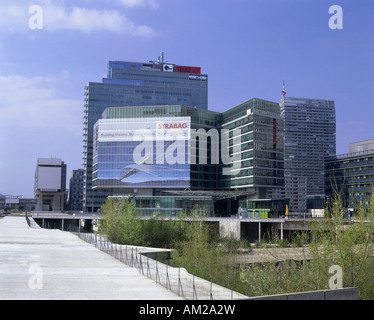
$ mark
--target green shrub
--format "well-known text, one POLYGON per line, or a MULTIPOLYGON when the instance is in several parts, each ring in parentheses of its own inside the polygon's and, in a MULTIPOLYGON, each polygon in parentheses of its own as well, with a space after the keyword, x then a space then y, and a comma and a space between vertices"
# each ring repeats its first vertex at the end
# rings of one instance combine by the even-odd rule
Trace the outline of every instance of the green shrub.
POLYGON ((164 248, 173 248, 175 243, 186 240, 186 226, 182 218, 172 219, 158 218, 152 217, 152 218, 142 221, 142 225, 140 229, 140 232, 143 243, 142 245, 151 247, 164 248))
POLYGON ((99 227, 99 231, 107 236, 110 241, 120 244, 138 244, 142 242, 140 231, 141 225, 135 209, 135 202, 130 198, 122 198, 114 199, 108 198, 106 202, 103 205, 101 210, 103 217, 100 221, 99 227))

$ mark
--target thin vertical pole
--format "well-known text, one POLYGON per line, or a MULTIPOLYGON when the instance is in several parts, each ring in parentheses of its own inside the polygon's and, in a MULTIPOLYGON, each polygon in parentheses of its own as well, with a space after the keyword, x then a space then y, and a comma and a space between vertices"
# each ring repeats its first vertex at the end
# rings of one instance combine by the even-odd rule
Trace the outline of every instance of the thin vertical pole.
POLYGON ((281 240, 283 240, 283 221, 281 224, 281 240))
POLYGON ((261 222, 259 222, 259 227, 258 231, 259 243, 261 240, 261 222))

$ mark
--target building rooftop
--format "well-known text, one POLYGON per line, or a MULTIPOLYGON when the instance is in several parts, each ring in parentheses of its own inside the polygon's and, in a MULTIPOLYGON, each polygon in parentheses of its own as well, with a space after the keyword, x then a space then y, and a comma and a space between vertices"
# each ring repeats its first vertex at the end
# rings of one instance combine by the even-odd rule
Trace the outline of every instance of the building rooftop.
POLYGON ((357 157, 361 156, 374 154, 374 149, 369 150, 356 152, 354 152, 338 155, 331 157, 328 158, 327 161, 332 161, 336 159, 348 158, 353 157, 357 157))

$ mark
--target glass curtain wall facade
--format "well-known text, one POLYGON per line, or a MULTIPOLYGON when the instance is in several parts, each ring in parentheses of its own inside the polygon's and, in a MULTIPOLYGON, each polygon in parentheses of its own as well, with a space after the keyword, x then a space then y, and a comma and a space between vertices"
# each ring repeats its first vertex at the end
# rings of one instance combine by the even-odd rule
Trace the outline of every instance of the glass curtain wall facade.
MULTIPOLYGON (((211 142, 208 138, 205 146, 200 141, 200 137, 193 137, 197 140, 196 145, 190 143, 192 132, 197 132, 198 129, 203 129, 207 132, 211 129, 216 129, 223 118, 220 113, 200 109, 175 105, 177 106, 147 106, 133 107, 111 108, 107 108, 103 114, 103 118, 97 122, 96 128, 105 125, 105 123, 118 124, 117 128, 113 128, 112 136, 120 131, 124 132, 128 129, 130 134, 134 128, 130 127, 130 123, 137 123, 136 128, 138 129, 145 125, 147 128, 156 130, 155 128, 160 125, 165 126, 177 124, 182 126, 190 129, 188 142, 185 146, 185 164, 179 164, 180 168, 174 167, 166 168, 167 174, 160 174, 161 179, 172 176, 173 169, 183 173, 183 180, 179 176, 177 184, 170 184, 169 188, 180 188, 205 189, 214 190, 217 186, 217 175, 220 166, 212 164, 210 151, 207 152, 208 158, 206 163, 200 163, 200 153, 202 149, 207 150, 211 150, 211 142), (192 149, 196 157, 195 161, 191 161, 191 153, 192 149)), ((128 156, 126 161, 133 161, 133 146, 129 150, 118 148, 120 141, 101 141, 97 135, 96 140, 99 144, 95 145, 94 156, 94 168, 93 172, 94 188, 100 189, 106 186, 111 188, 124 186, 117 181, 115 186, 110 182, 105 183, 103 177, 99 172, 103 172, 103 161, 112 161, 109 165, 114 175, 119 176, 122 174, 115 168, 124 164, 125 157, 120 153, 125 150, 128 156), (111 144, 116 143, 116 147, 111 145, 105 146, 107 143, 111 144), (116 166, 115 161, 120 161, 116 166), (106 155, 99 153, 104 151, 106 155)), ((151 135, 150 139, 154 139, 152 146, 153 165, 157 165, 157 152, 156 133, 149 131, 151 135)), ((168 184, 165 179, 160 181, 158 185, 150 184, 136 187, 161 188, 167 188, 168 184)), ((167 150, 174 141, 165 141, 163 145, 163 153, 167 150)), ((173 129, 164 130, 165 135, 172 134, 173 129)), ((140 143, 135 141, 134 146, 140 143)), ((164 167, 167 162, 165 158, 164 167)), ((114 140, 110 136, 109 140, 114 140)), ((99 133, 96 129, 95 134, 99 133)))
MULTIPOLYGON (((142 105, 168 105, 177 104, 205 109, 208 109, 208 76, 206 75, 180 72, 176 72, 175 65, 158 63, 140 63, 117 61, 110 61, 108 65, 108 77, 103 79, 103 84, 118 85, 116 100, 123 105, 139 105, 140 100, 142 105), (127 87, 127 90, 123 90, 123 86, 127 87)), ((106 95, 107 99, 111 96, 106 95)))
POLYGON ((109 190, 101 189, 92 189, 93 131, 93 127, 97 120, 101 118, 105 109, 111 107, 162 105, 170 105, 181 104, 202 109, 207 109, 208 101, 208 76, 201 73, 200 67, 186 67, 158 62, 146 63, 111 61, 108 64, 108 75, 99 82, 89 82, 85 89, 83 148, 83 165, 85 172, 83 198, 83 210, 91 212, 99 209, 109 194, 109 190))
POLYGON ((323 198, 325 195, 325 160, 329 157, 336 155, 336 126, 335 105, 334 101, 286 97, 284 101, 285 133, 285 153, 284 157, 285 173, 286 198, 290 198, 290 212, 296 215, 304 215, 307 211, 307 198, 311 196, 318 196, 323 198))
POLYGON ((174 216, 181 212, 190 213, 192 210, 211 216, 214 214, 214 207, 212 199, 209 197, 188 197, 176 196, 163 196, 145 197, 139 196, 141 197, 135 197, 136 211, 142 216, 151 216, 155 214, 159 214, 165 216, 174 216))
POLYGON ((190 188, 190 165, 189 161, 190 149, 190 117, 161 117, 159 118, 152 118, 102 119, 97 122, 94 128, 93 186, 108 188, 190 188))
POLYGON ((226 189, 231 189, 235 188, 248 190, 248 198, 272 198, 284 196, 284 165, 283 161, 284 143, 283 128, 284 130, 284 123, 280 113, 280 109, 279 104, 259 99, 251 99, 223 113, 223 123, 221 128, 229 131, 229 138, 230 154, 234 153, 235 147, 234 130, 239 130, 239 137, 238 142, 240 145, 240 155, 236 161, 241 162, 234 174, 220 177, 219 188, 226 189))
MULTIPOLYGON (((113 108, 107 108, 103 114, 103 119, 96 122, 94 134, 93 169, 93 187, 96 191, 107 187, 111 195, 132 194, 139 205, 144 203, 148 205, 159 204, 161 209, 169 213, 175 212, 178 208, 192 207, 193 201, 188 197, 179 196, 178 201, 174 193, 174 207, 164 207, 162 198, 171 196, 169 188, 175 191, 186 189, 202 193, 195 200, 213 213, 212 197, 215 192, 231 192, 239 189, 243 191, 239 199, 225 200, 218 205, 222 212, 236 212, 239 200, 246 208, 248 199, 277 199, 284 198, 284 165, 283 161, 284 143, 284 124, 281 116, 279 104, 258 99, 252 99, 223 113, 182 106, 148 106, 113 108), (156 153, 157 147, 156 133, 152 132, 157 126, 177 128, 184 125, 191 129, 189 143, 185 145, 185 153, 188 164, 184 163, 182 167, 170 166, 163 170, 158 170, 156 153), (141 141, 133 142, 136 129, 149 128, 148 136, 142 141, 151 140, 152 165, 134 164, 133 153, 141 141), (222 161, 225 147, 233 163, 227 164, 222 161), (223 173, 227 167, 232 168, 227 175, 223 173), (144 181, 136 180, 135 176, 140 176, 144 181), (148 202, 141 202, 140 199, 147 199, 148 202), (203 198, 204 192, 210 197, 203 198), (218 155, 214 162, 213 155, 218 155), (152 179, 145 182, 151 175, 152 179)), ((170 144, 164 144, 161 153, 166 154, 170 144)), ((156 208, 145 207, 143 213, 156 208)), ((146 158, 146 153, 143 149, 142 157, 146 158)))
POLYGON ((344 207, 354 212, 358 205, 362 204, 367 208, 372 195, 372 189, 374 186, 374 150, 367 150, 365 151, 357 152, 335 156, 327 159, 326 164, 326 196, 330 199, 334 198, 337 191, 341 195, 344 207))
POLYGON ((174 215, 183 211, 189 213, 192 209, 202 210, 209 215, 215 214, 212 196, 197 195, 192 197, 173 194, 177 190, 191 189, 200 190, 205 189, 214 190, 217 186, 217 174, 220 164, 211 164, 210 151, 207 152, 208 158, 206 162, 200 163, 201 146, 205 150, 211 150, 211 142, 208 138, 205 145, 193 133, 200 129, 207 131, 217 128, 222 118, 221 114, 201 109, 176 105, 172 106, 139 106, 116 108, 107 108, 103 114, 103 119, 98 120, 95 126, 94 133, 93 168, 93 190, 109 189, 112 197, 131 196, 136 200, 136 210, 143 215, 157 214, 174 215), (140 163, 134 163, 134 155, 137 147, 141 151, 140 158, 140 163), (191 163, 191 157, 192 149, 196 157, 196 162, 191 163), (173 159, 177 159, 176 163, 171 164, 167 154, 173 159), (144 161, 149 155, 153 158, 148 164, 144 161), (180 139, 181 133, 185 139, 177 142, 174 138, 180 139), (196 144, 191 144, 191 138, 197 138, 196 144), (165 139, 160 142, 158 138, 164 135, 165 139), (179 151, 184 156, 181 162, 179 151), (142 129, 147 129, 142 136, 142 129))

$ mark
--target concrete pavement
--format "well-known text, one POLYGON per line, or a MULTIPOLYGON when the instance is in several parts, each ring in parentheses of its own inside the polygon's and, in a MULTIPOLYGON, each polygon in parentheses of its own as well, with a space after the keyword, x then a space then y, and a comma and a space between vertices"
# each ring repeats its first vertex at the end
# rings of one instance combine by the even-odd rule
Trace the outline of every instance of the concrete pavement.
POLYGON ((24 217, 6 217, 0 220, 0 300, 25 300, 74 300, 78 299, 87 300, 104 299, 141 300, 174 300, 181 299, 174 293, 157 284, 152 280, 139 274, 137 269, 129 267, 112 257, 106 254, 70 233, 54 230, 29 228, 24 217))

